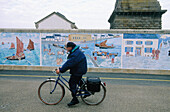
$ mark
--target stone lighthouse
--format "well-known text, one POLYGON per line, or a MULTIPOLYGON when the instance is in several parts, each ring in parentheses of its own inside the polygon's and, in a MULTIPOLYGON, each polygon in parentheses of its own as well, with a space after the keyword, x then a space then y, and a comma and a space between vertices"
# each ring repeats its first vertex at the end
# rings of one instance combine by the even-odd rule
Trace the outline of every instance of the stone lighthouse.
POLYGON ((162 27, 162 19, 161 21, 162 15, 168 10, 162 10, 160 4, 157 0, 117 0, 115 6, 115 8, 113 12, 108 21, 110 24, 110 29, 161 29, 162 27))

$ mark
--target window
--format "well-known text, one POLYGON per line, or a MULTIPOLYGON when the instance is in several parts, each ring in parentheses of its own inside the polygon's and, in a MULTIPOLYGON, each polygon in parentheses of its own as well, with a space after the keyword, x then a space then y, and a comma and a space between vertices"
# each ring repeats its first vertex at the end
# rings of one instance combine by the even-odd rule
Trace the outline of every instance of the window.
POLYGON ((147 41, 146 40, 145 45, 153 45, 153 41, 147 41))
POLYGON ((143 42, 141 41, 136 41, 137 46, 138 45, 142 45, 143 42))
POLYGON ((133 47, 125 47, 125 52, 133 52, 133 47))
POLYGON ((152 48, 145 48, 145 53, 152 53, 152 48))
POLYGON ((127 46, 128 45, 132 45, 133 43, 133 41, 126 41, 127 46))

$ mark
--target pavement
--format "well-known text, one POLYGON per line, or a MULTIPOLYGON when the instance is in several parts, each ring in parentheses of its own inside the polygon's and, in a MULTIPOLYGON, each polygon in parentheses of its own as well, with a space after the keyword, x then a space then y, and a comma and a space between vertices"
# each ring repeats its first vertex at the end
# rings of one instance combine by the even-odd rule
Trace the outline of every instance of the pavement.
MULTIPOLYGON (((83 103, 79 98, 80 103, 78 105, 71 107, 67 107, 67 103, 69 103, 71 99, 70 92, 65 87, 66 94, 62 101, 59 104, 50 106, 43 103, 39 100, 38 95, 38 87, 43 81, 49 77, 55 78, 55 75, 48 71, 12 71, 1 70, 0 73, 0 112, 57 112, 104 112, 102 111, 109 112, 170 112, 170 76, 166 75, 136 74, 129 74, 97 73, 88 73, 83 77, 92 76, 97 76, 101 77, 101 80, 106 83, 107 92, 105 100, 99 105, 95 106, 90 106, 83 103)), ((69 73, 64 73, 66 74, 62 74, 65 78, 69 79, 69 73)))

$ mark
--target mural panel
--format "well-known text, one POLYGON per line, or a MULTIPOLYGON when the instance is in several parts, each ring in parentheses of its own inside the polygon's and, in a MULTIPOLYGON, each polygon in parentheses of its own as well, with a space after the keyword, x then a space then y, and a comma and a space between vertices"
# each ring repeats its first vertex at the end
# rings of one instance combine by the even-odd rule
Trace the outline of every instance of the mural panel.
POLYGON ((148 34, 125 34, 123 35, 122 46, 122 62, 123 68, 136 69, 161 69, 166 70, 170 69, 170 35, 149 34, 148 34))
POLYGON ((77 44, 82 52, 86 55, 87 60, 88 64, 88 67, 93 67, 116 68, 120 68, 121 66, 121 50, 122 34, 102 34, 74 33, 65 33, 47 34, 45 33, 40 35, 42 35, 41 41, 42 43, 41 47, 42 46, 41 50, 42 52, 42 65, 47 66, 60 66, 67 60, 67 56, 68 54, 65 48, 66 43, 70 41, 71 41, 77 44))
POLYGON ((62 65, 67 59, 66 60, 67 56, 67 53, 65 49, 66 39, 68 38, 67 34, 60 34, 56 33, 58 34, 46 33, 42 33, 41 36, 41 50, 42 65, 45 66, 58 66, 58 67, 62 65))
POLYGON ((0 33, 0 64, 11 65, 40 65, 40 34, 38 33, 0 33))

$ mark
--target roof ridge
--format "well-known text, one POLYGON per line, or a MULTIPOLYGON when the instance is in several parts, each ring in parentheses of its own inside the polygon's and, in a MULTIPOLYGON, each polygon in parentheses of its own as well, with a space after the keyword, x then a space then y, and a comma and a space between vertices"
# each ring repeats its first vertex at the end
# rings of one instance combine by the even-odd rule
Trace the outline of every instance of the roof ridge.
POLYGON ((60 17, 67 21, 68 22, 72 24, 76 24, 75 23, 67 19, 64 15, 59 12, 55 12, 55 11, 51 13, 43 18, 36 22, 34 23, 36 24, 46 19, 52 15, 55 14, 60 17))

